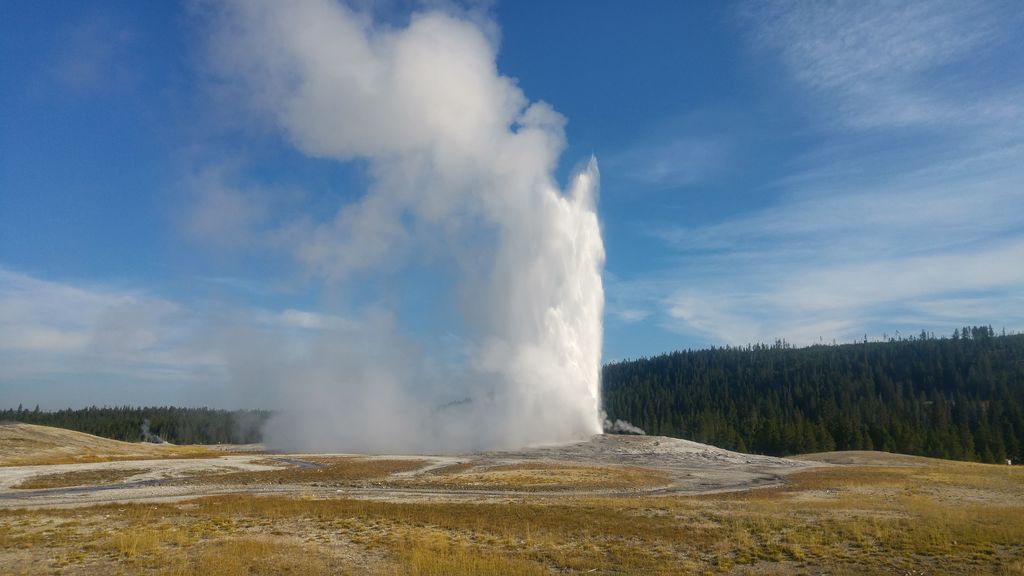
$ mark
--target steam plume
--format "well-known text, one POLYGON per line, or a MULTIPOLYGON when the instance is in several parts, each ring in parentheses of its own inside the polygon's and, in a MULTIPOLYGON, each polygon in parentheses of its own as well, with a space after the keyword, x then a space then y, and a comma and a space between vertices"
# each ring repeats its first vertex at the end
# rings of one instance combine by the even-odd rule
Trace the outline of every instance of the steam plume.
MULTIPOLYGON (((327 220, 305 219, 274 230, 271 236, 316 275, 339 292, 370 276, 397 283, 395 270, 423 265, 447 279, 458 296, 460 353, 449 359, 433 353, 433 340, 407 328, 394 305, 382 301, 351 315, 346 324, 298 347, 265 334, 234 334, 225 340, 238 380, 273 397, 284 411, 267 426, 267 440, 272 446, 305 450, 446 451, 505 447, 582 438, 600 432, 599 383, 603 304, 601 272, 605 256, 595 206, 599 174, 593 158, 562 191, 552 175, 564 146, 564 118, 545 102, 529 102, 513 80, 497 72, 495 39, 489 24, 467 16, 434 11, 413 15, 406 27, 388 27, 331 0, 288 2, 246 0, 226 3, 215 18, 214 51, 219 71, 305 155, 342 161, 365 160, 374 181, 365 195, 327 220)), ((418 287, 406 285, 400 291, 407 295, 418 287)))
POLYGON ((140 432, 143 442, 162 444, 166 442, 159 436, 151 433, 150 428, 150 423, 149 419, 144 419, 140 426, 140 432))
POLYGON ((615 434, 623 434, 646 435, 644 430, 627 421, 619 419, 612 420, 608 418, 606 413, 602 409, 601 413, 603 432, 615 434))

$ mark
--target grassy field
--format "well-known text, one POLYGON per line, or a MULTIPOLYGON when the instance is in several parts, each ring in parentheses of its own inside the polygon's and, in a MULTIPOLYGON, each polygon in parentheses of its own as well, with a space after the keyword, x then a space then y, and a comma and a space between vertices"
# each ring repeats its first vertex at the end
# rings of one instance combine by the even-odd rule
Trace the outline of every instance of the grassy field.
MULTIPOLYGON (((365 500, 349 498, 262 497, 240 494, 161 504, 123 504, 72 509, 0 511, 0 571, 5 573, 128 574, 457 574, 999 574, 1024 575, 1024 469, 920 459, 895 459, 873 465, 818 468, 792 474, 784 487, 725 494, 688 497, 629 497, 527 496, 465 501, 365 500)), ((502 482, 535 485, 546 472, 558 479, 566 470, 531 466, 500 470, 502 482)), ((377 471, 359 468, 360 478, 393 472, 397 462, 384 460, 377 471)), ((472 472, 458 467, 435 476, 472 472)))

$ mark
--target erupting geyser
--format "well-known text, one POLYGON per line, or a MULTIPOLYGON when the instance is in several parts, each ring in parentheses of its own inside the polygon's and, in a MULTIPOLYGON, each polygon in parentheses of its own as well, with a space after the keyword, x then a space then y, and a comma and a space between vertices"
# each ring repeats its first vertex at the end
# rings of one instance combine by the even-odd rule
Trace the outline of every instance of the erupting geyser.
MULTIPOLYGON (((595 206, 599 175, 593 158, 562 191, 552 175, 564 145, 564 118, 543 102, 529 102, 513 80, 497 73, 494 27, 476 17, 435 11, 413 15, 405 27, 391 27, 329 0, 294 2, 240 0, 226 4, 215 18, 214 52, 219 72, 245 89, 241 92, 305 155, 342 161, 365 160, 373 183, 362 197, 326 219, 284 228, 277 236, 314 275, 338 290, 368 277, 400 278, 394 268, 415 265, 445 275, 458 298, 464 355, 447 360, 425 352, 428 337, 405 329, 395 305, 382 301, 369 312, 351 312, 353 326, 323 333, 312 345, 272 358, 263 353, 235 354, 240 378, 262 379, 276 390, 282 413, 268 425, 267 440, 272 446, 302 450, 447 451, 510 447, 583 438, 601 431, 599 389, 603 302, 601 275, 604 252, 595 206)), ((397 290, 412 293, 418 288, 410 284, 397 290)))

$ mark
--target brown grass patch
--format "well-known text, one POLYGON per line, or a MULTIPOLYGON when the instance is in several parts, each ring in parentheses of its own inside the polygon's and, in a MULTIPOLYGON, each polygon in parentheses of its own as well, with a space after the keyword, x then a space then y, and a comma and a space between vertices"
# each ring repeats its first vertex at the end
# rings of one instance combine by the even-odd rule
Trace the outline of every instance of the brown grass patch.
POLYGON ((318 467, 300 467, 271 459, 258 461, 265 464, 281 466, 278 470, 246 471, 207 474, 187 478, 188 483, 197 483, 239 485, 292 484, 309 484, 317 486, 347 486, 373 480, 382 480, 395 473, 415 470, 426 465, 427 461, 408 459, 384 459, 349 457, 317 457, 305 459, 318 467))
POLYGON ((512 576, 546 576, 551 573, 545 566, 522 555, 484 550, 461 544, 440 534, 423 534, 416 536, 407 536, 393 546, 393 561, 386 571, 381 569, 380 573, 401 574, 412 576, 443 576, 465 574, 498 574, 512 576))
POLYGON ((141 451, 137 452, 116 454, 106 453, 43 453, 36 455, 11 457, 0 459, 0 466, 27 466, 73 464, 82 464, 112 462, 179 459, 216 458, 226 453, 213 451, 201 447, 187 446, 168 446, 160 452, 141 451))
POLYGON ((393 481, 391 484, 406 487, 425 487, 441 489, 517 491, 580 491, 603 490, 639 490, 668 485, 671 481, 663 472, 645 468, 621 466, 589 466, 572 464, 538 463, 529 462, 513 464, 483 467, 475 467, 470 463, 457 464, 436 470, 432 473, 393 481))
POLYGON ((142 469, 99 469, 97 470, 82 470, 36 476, 28 479, 12 487, 16 489, 43 489, 92 485, 111 484, 119 482, 136 475, 147 472, 142 469))
POLYGON ((329 559, 313 546, 284 542, 265 537, 223 539, 203 544, 165 573, 186 575, 193 574, 215 576, 247 576, 284 574, 298 576, 312 576, 334 573, 329 559))

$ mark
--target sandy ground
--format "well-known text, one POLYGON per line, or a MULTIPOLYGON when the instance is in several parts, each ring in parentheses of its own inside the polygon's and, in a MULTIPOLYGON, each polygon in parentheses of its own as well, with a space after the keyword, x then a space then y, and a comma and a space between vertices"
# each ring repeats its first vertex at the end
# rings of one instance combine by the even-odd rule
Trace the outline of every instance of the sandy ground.
MULTIPOLYGON (((484 471, 497 467, 534 466, 582 466, 607 469, 609 474, 622 467, 649 471, 661 480, 654 485, 625 489, 573 489, 573 495, 632 494, 698 494, 740 490, 777 485, 787 473, 827 463, 740 454, 689 441, 661 437, 598 435, 588 441, 518 450, 449 456, 363 455, 358 458, 396 460, 407 459, 423 462, 415 469, 395 473, 379 482, 359 482, 345 485, 314 483, 258 483, 241 486, 217 482, 215 475, 243 471, 254 472, 316 466, 326 455, 261 453, 253 445, 239 451, 223 446, 219 449, 231 453, 216 457, 157 459, 147 453, 144 460, 19 466, 0 466, 0 508, 81 506, 115 502, 170 501, 227 493, 330 495, 388 499, 483 499, 525 494, 509 487, 461 489, 457 486, 418 486, 416 481, 456 465, 484 471), (107 484, 41 489, 22 489, 14 487, 35 477, 88 471, 115 471, 119 470, 140 471, 107 484), (203 476, 204 482, 189 481, 203 476)), ((78 446, 89 443, 92 437, 69 436, 67 431, 59 431, 57 441, 74 440, 78 446)), ((24 454, 0 433, 0 455, 14 451, 24 454)), ((113 444, 120 453, 154 449, 148 446, 113 444)), ((32 430, 36 443, 46 431, 32 430)), ((529 490, 532 495, 545 495, 544 490, 529 490)), ((8 430, 6 438, 20 436, 8 430)), ((564 490, 550 494, 565 494, 564 490)))

